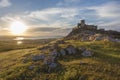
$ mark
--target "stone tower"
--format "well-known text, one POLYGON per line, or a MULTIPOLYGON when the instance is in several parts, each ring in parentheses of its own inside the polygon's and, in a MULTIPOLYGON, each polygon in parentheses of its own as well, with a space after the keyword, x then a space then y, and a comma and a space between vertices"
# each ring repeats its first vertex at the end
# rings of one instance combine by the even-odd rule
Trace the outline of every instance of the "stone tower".
POLYGON ((81 22, 81 27, 84 27, 85 25, 85 20, 81 20, 80 24, 81 22))

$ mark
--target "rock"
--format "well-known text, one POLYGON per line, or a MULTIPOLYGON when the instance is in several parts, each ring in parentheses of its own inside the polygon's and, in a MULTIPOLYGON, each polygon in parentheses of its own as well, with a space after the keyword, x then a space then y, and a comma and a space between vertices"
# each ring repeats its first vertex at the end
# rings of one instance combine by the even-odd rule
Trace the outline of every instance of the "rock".
POLYGON ((56 57, 60 55, 60 53, 56 50, 58 49, 54 49, 50 54, 52 56, 56 57))
POLYGON ((53 69, 58 66, 57 65, 55 62, 55 57, 53 56, 49 56, 51 55, 48 56, 45 58, 43 63, 46 67, 46 71, 48 72, 52 71, 50 70, 53 69))
POLYGON ((76 52, 76 48, 75 50, 74 46, 70 45, 65 49, 68 51, 68 54, 75 54, 76 52))
POLYGON ((94 37, 94 41, 98 41, 103 40, 105 36, 101 34, 95 34, 94 37))
POLYGON ((38 54, 40 55, 36 55, 32 57, 33 62, 34 61, 42 60, 46 57, 45 56, 44 54, 38 54))
POLYGON ((50 71, 54 69, 58 66, 57 65, 56 63, 52 63, 48 65, 48 72, 52 72, 50 71))
POLYGON ((51 63, 49 66, 48 64, 49 68, 56 68, 57 66, 57 64, 55 63, 51 63))
POLYGON ((109 36, 106 36, 104 39, 104 41, 108 41, 115 42, 120 42, 120 40, 119 39, 115 39, 109 36))
POLYGON ((99 36, 95 38, 94 41, 99 41, 104 39, 105 38, 99 36))
POLYGON ((85 36, 83 37, 82 37, 81 41, 89 41, 89 37, 85 36))
POLYGON ((115 39, 115 42, 120 42, 120 39, 115 39))
POLYGON ((73 54, 77 53, 76 52, 76 49, 74 48, 71 49, 73 54))
POLYGON ((65 49, 68 51, 68 54, 72 54, 72 50, 69 48, 65 49))
POLYGON ((82 56, 87 56, 85 57, 89 56, 92 56, 93 54, 91 51, 87 50, 85 50, 82 54, 82 56))
POLYGON ((62 56, 66 55, 66 51, 63 49, 60 50, 61 55, 64 55, 62 56))
POLYGON ((90 35, 92 36, 89 36, 89 41, 93 41, 95 39, 94 35, 90 35))
POLYGON ((54 62, 55 62, 55 57, 50 55, 50 56, 45 57, 43 63, 46 65, 48 65, 54 62))

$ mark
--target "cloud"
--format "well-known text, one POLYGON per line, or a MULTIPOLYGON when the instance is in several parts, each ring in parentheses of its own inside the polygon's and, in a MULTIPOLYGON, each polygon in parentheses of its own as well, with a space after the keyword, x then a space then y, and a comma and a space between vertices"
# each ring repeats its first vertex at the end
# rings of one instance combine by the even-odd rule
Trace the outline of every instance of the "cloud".
POLYGON ((33 35, 36 36, 64 36, 68 34, 71 30, 71 28, 59 28, 45 27, 35 27, 37 28, 32 28, 27 31, 26 34, 30 35, 30 33, 32 37, 33 35))
POLYGON ((109 3, 98 6, 89 7, 88 9, 90 9, 95 10, 96 14, 98 14, 99 17, 106 18, 115 18, 120 17, 120 7, 119 3, 115 2, 109 2, 109 3))
POLYGON ((64 0, 59 2, 58 1, 57 6, 70 6, 78 4, 81 0, 64 0))
POLYGON ((49 21, 57 18, 59 19, 60 18, 71 18, 77 15, 78 15, 78 9, 72 8, 49 8, 47 9, 41 10, 30 12, 32 13, 29 13, 28 17, 36 19, 45 21, 49 21))
POLYGON ((2 17, 1 16, 1 21, 4 21, 4 23, 9 23, 15 20, 23 20, 21 21, 25 22, 29 24, 29 26, 36 27, 71 27, 70 21, 71 22, 76 20, 74 20, 75 18, 79 13, 78 14, 79 10, 75 8, 49 8, 47 9, 39 10, 25 13, 21 15, 11 15, 13 14, 6 15, 2 17))
POLYGON ((99 24, 100 29, 101 28, 105 28, 107 30, 113 30, 120 31, 120 21, 118 20, 114 21, 112 21, 105 23, 107 22, 103 22, 99 24))
POLYGON ((47 21, 51 19, 49 18, 55 15, 56 14, 58 14, 62 11, 57 10, 59 9, 53 8, 51 9, 47 9, 39 11, 38 9, 38 11, 34 11, 29 14, 29 17, 37 19, 46 21, 47 19, 47 21))
POLYGON ((14 20, 15 18, 15 16, 5 15, 7 16, 4 16, 0 18, 2 21, 9 22, 14 20))
POLYGON ((6 29, 0 29, 0 35, 6 35, 10 34, 8 30, 6 29))
POLYGON ((42 27, 71 27, 71 26, 70 22, 71 23, 78 20, 79 17, 75 17, 78 15, 79 15, 79 10, 81 9, 75 8, 49 8, 41 10, 40 10, 29 12, 23 16, 20 17, 23 17, 21 18, 30 22, 31 26, 35 26, 39 27, 37 26, 42 27))
POLYGON ((51 32, 52 34, 57 33, 54 35, 57 35, 62 36, 60 35, 64 36, 67 36, 69 32, 70 33, 72 29, 73 28, 59 28, 61 29, 57 29, 51 32))
POLYGON ((27 31, 30 32, 40 32, 38 31, 43 32, 48 32, 53 31, 59 29, 59 28, 46 27, 35 27, 37 28, 32 28, 27 31))
POLYGON ((10 4, 9 0, 0 0, 0 8, 5 7, 11 6, 11 2, 10 4))

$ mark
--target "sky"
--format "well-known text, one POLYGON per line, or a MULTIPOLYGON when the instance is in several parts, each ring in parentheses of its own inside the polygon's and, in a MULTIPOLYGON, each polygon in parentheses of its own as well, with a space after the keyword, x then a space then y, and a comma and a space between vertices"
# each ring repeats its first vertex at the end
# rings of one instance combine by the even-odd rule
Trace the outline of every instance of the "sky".
POLYGON ((76 24, 80 22, 81 19, 85 19, 87 24, 91 24, 98 25, 98 28, 104 28, 107 30, 115 30, 120 31, 120 0, 0 0, 0 35, 11 35, 10 32, 9 28, 12 22, 16 20, 17 21, 21 21, 25 23, 28 27, 28 28, 25 34, 23 35, 34 36, 62 36, 66 35, 70 32, 72 28, 76 26, 76 24))

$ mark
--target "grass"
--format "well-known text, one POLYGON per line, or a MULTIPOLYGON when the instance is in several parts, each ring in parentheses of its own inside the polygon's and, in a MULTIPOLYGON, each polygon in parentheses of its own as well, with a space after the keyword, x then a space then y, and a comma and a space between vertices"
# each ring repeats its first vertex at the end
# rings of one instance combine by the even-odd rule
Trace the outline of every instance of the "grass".
POLYGON ((58 64, 60 65, 56 68, 50 73, 45 72, 44 70, 44 66, 41 60, 36 62, 34 62, 31 60, 31 56, 37 54, 41 52, 38 49, 34 48, 17 50, 13 50, 5 52, 0 53, 0 80, 44 80, 47 78, 50 80, 119 80, 120 78, 120 43, 108 42, 101 41, 95 42, 83 42, 71 40, 67 41, 66 40, 66 44, 61 44, 58 46, 65 47, 70 44, 73 45, 78 48, 82 46, 88 48, 94 52, 94 55, 91 57, 83 57, 81 56, 81 52, 78 52, 74 55, 67 55, 63 57, 59 57, 58 60, 58 64), (29 68, 31 65, 35 67, 31 70, 29 70, 29 68), (26 57, 27 58, 27 62, 25 63, 23 63, 23 61, 26 57), (81 62, 86 63, 84 64, 80 64, 81 62))
POLYGON ((26 49, 30 48, 34 48, 41 45, 48 43, 56 39, 39 39, 37 40, 22 40, 23 43, 21 44, 17 44, 18 41, 14 40, 8 40, 10 41, 6 40, 0 40, 0 52, 2 52, 14 50, 26 49))

